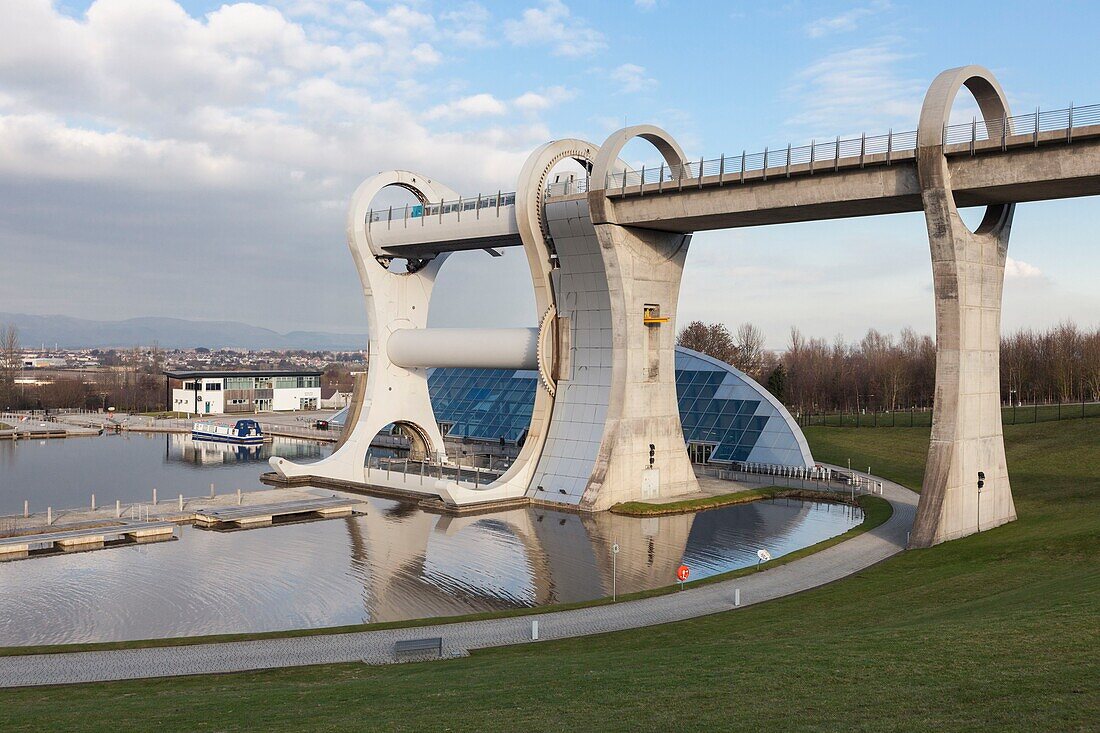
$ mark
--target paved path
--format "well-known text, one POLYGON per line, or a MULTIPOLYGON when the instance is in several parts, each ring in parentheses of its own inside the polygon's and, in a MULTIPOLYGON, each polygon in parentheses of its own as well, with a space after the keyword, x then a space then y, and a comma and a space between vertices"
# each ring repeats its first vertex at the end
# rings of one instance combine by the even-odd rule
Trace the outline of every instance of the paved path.
POLYGON ((693 618, 734 609, 734 590, 739 588, 742 607, 804 591, 848 576, 902 551, 915 514, 918 495, 894 483, 884 482, 884 496, 895 509, 889 520, 873 530, 799 560, 756 574, 657 597, 609 605, 514 618, 494 619, 411 628, 241 642, 125 650, 0 657, 0 687, 29 686, 228 672, 359 661, 374 663, 392 662, 395 641, 431 637, 443 637, 444 657, 482 648, 531 642, 531 623, 538 618, 540 640, 551 640, 631 629, 693 618))

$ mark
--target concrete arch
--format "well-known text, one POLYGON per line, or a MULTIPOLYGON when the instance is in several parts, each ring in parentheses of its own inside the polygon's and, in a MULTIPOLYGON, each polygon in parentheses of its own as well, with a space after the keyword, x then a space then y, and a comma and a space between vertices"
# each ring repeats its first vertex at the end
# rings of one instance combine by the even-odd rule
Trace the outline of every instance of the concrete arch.
POLYGON ((956 93, 965 85, 976 98, 988 127, 998 130, 1009 118, 1009 107, 1001 87, 990 72, 981 66, 966 66, 944 71, 931 83, 921 111, 916 162, 930 245, 936 313, 936 380, 931 437, 920 501, 911 537, 911 547, 926 547, 1016 519, 1002 437, 999 370, 1000 320, 1005 262, 1015 203, 988 206, 981 225, 972 233, 957 213, 944 146, 944 131, 956 93), (979 471, 984 478, 984 490, 978 490, 979 471))
MULTIPOLYGON (((942 204, 946 206, 950 216, 964 226, 958 215, 952 191, 946 158, 943 154, 944 136, 954 101, 961 88, 966 86, 977 102, 987 129, 999 133, 1001 125, 1011 125, 1011 113, 1005 93, 990 71, 980 65, 968 65, 947 70, 939 74, 930 85, 922 105, 917 134, 918 146, 917 162, 918 174, 923 190, 942 189, 947 195, 942 204)), ((982 221, 975 234, 993 234, 1011 226, 1015 204, 999 204, 987 207, 982 221)), ((1005 133, 1011 134, 1011 127, 1005 133)))
MULTIPOLYGON (((391 187, 403 189, 410 192, 424 205, 443 200, 453 200, 459 198, 459 194, 454 190, 417 173, 401 170, 393 170, 379 173, 361 183, 352 196, 346 223, 347 242, 358 267, 368 258, 385 259, 394 257, 374 245, 370 233, 371 224, 367 220, 374 199, 383 189, 391 187)), ((360 267, 361 280, 366 283, 362 267, 360 267)), ((445 252, 436 258, 445 257, 445 252)))
POLYGON ((393 363, 388 356, 387 341, 394 332, 403 329, 421 329, 426 327, 431 296, 437 274, 446 258, 445 254, 420 262, 415 270, 403 273, 390 272, 382 262, 388 256, 371 245, 369 215, 372 200, 384 188, 396 186, 410 191, 423 201, 459 198, 453 190, 416 173, 396 170, 381 173, 363 182, 352 196, 346 223, 347 241, 363 286, 368 324, 368 370, 365 382, 358 383, 349 412, 355 419, 345 431, 346 437, 333 454, 315 464, 299 465, 280 458, 271 458, 270 465, 284 478, 314 474, 355 482, 364 482, 364 462, 372 440, 385 425, 396 422, 414 424, 428 458, 441 460, 446 457, 445 445, 434 416, 427 389, 427 370, 423 368, 404 368, 393 363))
POLYGON ((667 132, 655 125, 637 125, 624 128, 611 134, 600 147, 592 168, 591 190, 605 190, 609 176, 613 171, 613 167, 626 144, 636 137, 644 139, 655 147, 672 170, 679 170, 685 163, 686 157, 678 142, 667 132))

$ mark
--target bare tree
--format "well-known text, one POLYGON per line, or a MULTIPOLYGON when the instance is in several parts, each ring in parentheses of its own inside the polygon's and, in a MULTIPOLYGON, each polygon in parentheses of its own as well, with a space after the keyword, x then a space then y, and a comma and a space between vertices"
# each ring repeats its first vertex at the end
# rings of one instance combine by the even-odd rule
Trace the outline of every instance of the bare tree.
POLYGON ((21 354, 18 330, 14 325, 10 324, 0 330, 0 401, 5 408, 15 406, 16 401, 15 379, 21 368, 21 354))
POLYGON ((762 376, 763 368, 766 362, 764 346, 764 333, 753 324, 747 322, 740 325, 737 332, 736 347, 736 355, 732 364, 759 381, 762 376))

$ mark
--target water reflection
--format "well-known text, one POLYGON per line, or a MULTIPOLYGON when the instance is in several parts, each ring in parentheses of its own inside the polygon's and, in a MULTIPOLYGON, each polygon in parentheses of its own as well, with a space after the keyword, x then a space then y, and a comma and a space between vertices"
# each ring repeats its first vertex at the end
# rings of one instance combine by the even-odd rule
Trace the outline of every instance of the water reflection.
POLYGON ((162 497, 206 495, 212 482, 218 491, 230 493, 239 488, 246 491, 262 488, 258 476, 267 469, 266 461, 272 454, 297 461, 319 460, 331 452, 331 445, 276 437, 273 442, 257 447, 245 447, 206 442, 192 442, 188 434, 124 433, 50 440, 0 441, 0 515, 21 512, 24 500, 28 500, 32 511, 44 511, 50 505, 56 510, 87 506, 93 492, 101 505, 112 504, 117 499, 126 502, 148 500, 154 486, 162 497))
POLYGON ((635 519, 605 514, 581 515, 527 507, 488 515, 460 517, 431 514, 406 504, 371 498, 365 516, 228 533, 182 528, 180 542, 0 564, 0 645, 91 641, 311 627, 447 615, 587 600, 611 593, 611 543, 620 544, 617 569, 620 594, 673 583, 676 565, 687 561, 695 579, 756 563, 756 550, 764 546, 776 557, 843 532, 861 520, 860 510, 837 505, 781 500, 740 505, 693 515, 635 519))
POLYGON ((166 436, 166 459, 205 467, 236 464, 266 464, 268 458, 275 456, 294 461, 308 462, 318 460, 328 454, 330 449, 322 444, 314 442, 274 438, 271 442, 260 445, 238 445, 204 440, 196 441, 186 434, 170 434, 166 436))

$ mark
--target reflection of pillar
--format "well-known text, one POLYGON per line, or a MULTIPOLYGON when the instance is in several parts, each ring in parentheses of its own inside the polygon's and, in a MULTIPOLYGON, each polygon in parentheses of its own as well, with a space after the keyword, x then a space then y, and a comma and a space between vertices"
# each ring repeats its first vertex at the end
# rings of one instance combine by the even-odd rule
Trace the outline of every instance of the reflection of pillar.
POLYGON ((624 517, 605 512, 584 515, 583 519, 592 550, 597 559, 596 566, 601 574, 604 596, 612 593, 611 575, 614 567, 617 574, 617 589, 620 594, 675 583, 675 571, 684 556, 697 514, 691 513, 645 518, 624 517), (620 551, 613 566, 611 556, 613 544, 619 544, 620 551))
POLYGON ((936 384, 932 430, 921 496, 911 538, 913 547, 924 547, 973 533, 981 528, 991 528, 1016 519, 1005 458, 1000 407, 999 355, 1001 298, 1008 242, 1014 204, 989 206, 978 229, 971 233, 958 214, 951 187, 951 177, 943 147, 944 131, 956 93, 964 84, 975 96, 990 134, 997 134, 1010 113, 1002 90, 988 71, 975 65, 944 71, 933 82, 924 100, 918 134, 917 166, 930 242, 935 296, 937 340, 936 384), (979 471, 984 473, 985 488, 979 495, 977 484, 979 471))

